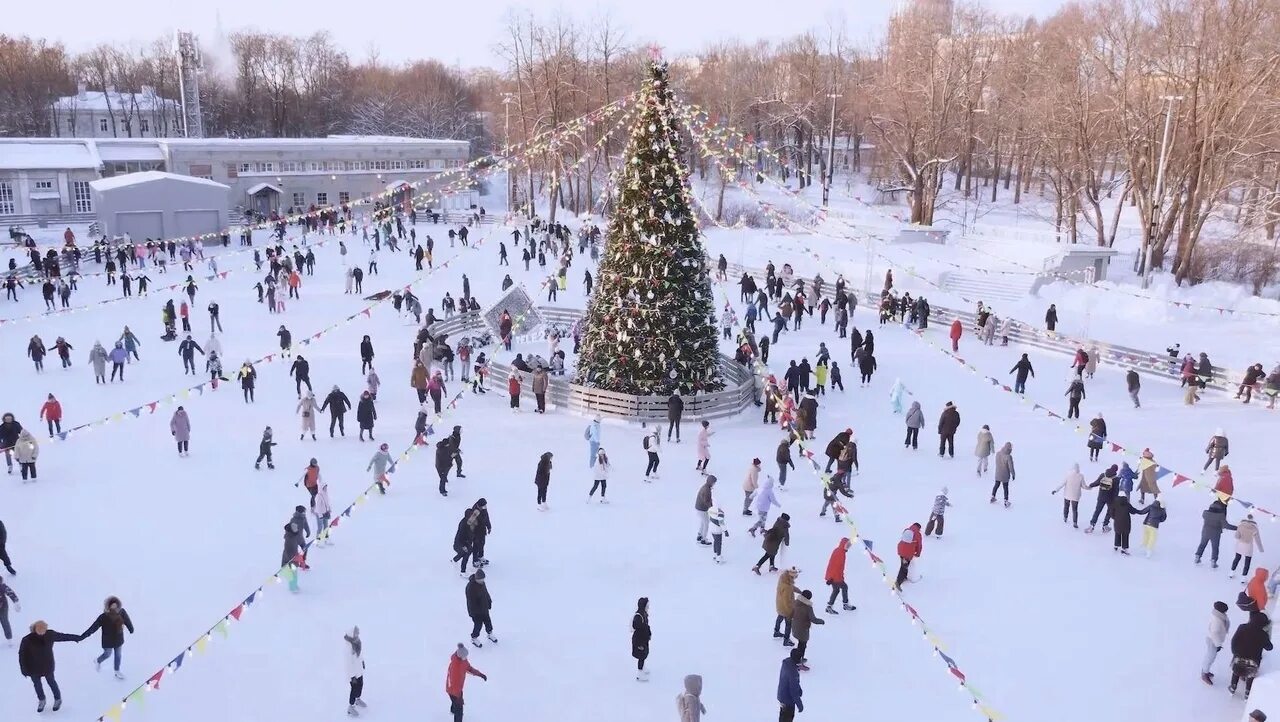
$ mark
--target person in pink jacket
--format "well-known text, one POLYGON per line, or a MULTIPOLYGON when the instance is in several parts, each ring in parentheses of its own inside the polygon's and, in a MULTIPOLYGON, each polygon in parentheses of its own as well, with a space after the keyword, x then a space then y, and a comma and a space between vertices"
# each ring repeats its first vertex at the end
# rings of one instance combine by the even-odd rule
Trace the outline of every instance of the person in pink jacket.
POLYGON ((696 469, 705 475, 709 461, 710 453, 709 442, 709 438, 714 432, 709 431, 709 421, 703 420, 701 426, 697 439, 697 462, 696 469))

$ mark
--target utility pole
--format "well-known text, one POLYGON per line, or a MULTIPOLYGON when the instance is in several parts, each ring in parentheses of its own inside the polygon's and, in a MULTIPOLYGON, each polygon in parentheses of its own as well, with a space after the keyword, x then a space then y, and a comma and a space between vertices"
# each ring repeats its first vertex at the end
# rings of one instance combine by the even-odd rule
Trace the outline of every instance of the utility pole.
POLYGON ((503 153, 507 179, 507 215, 511 215, 513 207, 513 198, 515 191, 515 179, 510 161, 510 144, 509 140, 510 122, 510 105, 513 100, 511 93, 503 93, 504 117, 504 148, 503 153))
POLYGON ((834 173, 835 143, 835 134, 836 100, 842 96, 837 93, 831 93, 827 95, 831 100, 831 108, 828 139, 829 143, 827 169, 825 181, 823 185, 822 207, 828 207, 831 187, 833 183, 834 173))
POLYGON ((1152 272, 1152 256, 1154 249, 1154 241, 1158 226, 1163 195, 1163 184, 1174 112, 1174 103, 1183 99, 1183 96, 1161 96, 1161 100, 1168 100, 1157 170, 1157 175, 1151 205, 1151 211, 1146 236, 1144 240, 1141 263, 1142 281, 1140 286, 1144 289, 1149 288, 1152 272))

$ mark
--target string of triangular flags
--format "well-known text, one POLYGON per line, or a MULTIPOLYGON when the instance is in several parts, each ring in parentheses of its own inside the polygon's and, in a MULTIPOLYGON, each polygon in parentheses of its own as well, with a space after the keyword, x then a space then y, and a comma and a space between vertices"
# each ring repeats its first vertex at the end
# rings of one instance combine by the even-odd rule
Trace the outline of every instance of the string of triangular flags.
MULTIPOLYGON (((0 325, 47 319, 51 317, 85 312, 100 309, 101 307, 125 301, 149 297, 150 295, 176 291, 185 288, 187 282, 183 279, 167 286, 157 286, 149 285, 145 292, 135 289, 133 295, 115 297, 77 306, 30 314, 24 316, 0 319, 0 325)), ((210 283, 225 279, 231 274, 240 273, 258 268, 254 262, 238 268, 198 275, 190 274, 194 280, 205 283, 210 283)), ((301 240, 301 248, 314 248, 339 239, 326 237, 311 244, 304 234, 301 240)), ((299 243, 299 239, 295 236, 289 236, 285 242, 299 243)), ((238 251, 216 257, 220 260, 234 256, 238 251)), ((185 272, 172 274, 180 279, 185 272)))
MULTIPOLYGON (((1131 350, 1117 348, 1105 342, 1091 339, 1081 339, 1045 329, 1018 319, 1009 318, 1021 331, 1059 342, 1066 341, 1083 348, 1096 346, 1117 360, 1126 361, 1145 369, 1176 377, 1179 373, 1171 365, 1168 358, 1155 354, 1146 354, 1144 358, 1136 356, 1131 350)), ((865 242, 872 240, 886 240, 873 233, 836 219, 837 222, 847 227, 855 235, 844 235, 821 230, 814 225, 802 223, 789 218, 779 212, 775 206, 765 199, 747 182, 738 180, 737 185, 751 196, 764 213, 771 215, 775 225, 791 225, 820 236, 865 242)), ((939 283, 921 273, 912 265, 904 265, 889 256, 872 249, 873 254, 897 270, 939 291, 956 295, 965 301, 976 305, 977 301, 966 296, 962 293, 943 288, 939 283)), ((707 154, 717 157, 706 143, 706 138, 691 129, 691 134, 707 154)), ((822 256, 805 244, 804 251, 820 262, 824 262, 822 256)), ((1243 372, 1232 369, 1225 369, 1226 374, 1237 379, 1243 377, 1243 372)), ((815 205, 803 198, 821 217, 825 217, 825 210, 815 205)), ((955 315, 959 312, 934 305, 935 310, 955 315)))
MULTIPOLYGON (((504 156, 542 153, 555 148, 561 135, 579 133, 591 125, 600 122, 627 105, 637 97, 637 93, 632 93, 575 118, 543 131, 529 139, 511 144, 502 150, 504 156)), ((480 157, 456 167, 442 170, 429 178, 406 182, 402 185, 364 196, 344 204, 348 206, 366 205, 378 200, 392 197, 406 189, 416 189, 425 184, 437 184, 442 179, 454 176, 464 176, 472 171, 485 168, 501 158, 495 153, 480 157)), ((179 243, 219 238, 224 234, 272 227, 281 222, 292 224, 306 218, 313 218, 344 205, 340 202, 315 209, 282 216, 255 224, 239 224, 214 232, 163 239, 164 243, 172 242, 179 243)), ((61 251, 66 247, 62 244, 35 245, 36 249, 61 251)))
MULTIPOLYGON (((246 611, 259 601, 269 588, 280 583, 294 583, 298 574, 298 567, 312 546, 323 539, 327 539, 347 519, 351 518, 356 509, 366 504, 377 487, 377 481, 373 481, 344 509, 332 517, 327 527, 316 530, 316 534, 302 546, 302 550, 291 562, 282 566, 166 664, 122 698, 98 718, 98 722, 118 722, 130 706, 141 708, 145 703, 146 695, 160 690, 162 681, 178 672, 191 657, 204 655, 215 635, 223 639, 228 638, 232 626, 239 622, 246 611)), ((399 464, 406 462, 421 447, 412 442, 387 470, 388 477, 395 473, 399 464)), ((444 413, 438 413, 426 428, 425 437, 434 435, 436 426, 444 419, 444 413)), ((460 391, 448 402, 447 410, 455 409, 458 402, 465 395, 465 391, 460 391)))
MULTIPOLYGON (((740 131, 713 123, 711 114, 694 104, 681 101, 679 105, 693 132, 694 125, 704 138, 714 138, 722 143, 723 152, 745 163, 752 164, 745 151, 733 148, 732 141, 749 143, 755 152, 774 161, 778 166, 798 172, 794 165, 767 148, 751 142, 740 131)), ((1087 284, 1104 291, 1118 293, 1152 302, 1168 304, 1179 308, 1215 311, 1220 315, 1245 315, 1280 318, 1280 313, 1213 306, 1157 298, 1117 286, 1087 284)), ((1004 271, 968 266, 930 257, 928 261, 986 275, 1037 275, 1055 278, 1074 283, 1080 283, 1090 275, 1088 269, 1069 272, 1047 271, 1004 271)), ((766 174, 760 172, 760 177, 802 203, 813 205, 800 191, 789 187, 766 174)), ((898 223, 905 222, 900 214, 887 214, 859 196, 855 196, 854 201, 898 223)), ((813 206, 821 213, 846 225, 851 225, 826 209, 813 206)), ((896 245, 895 250, 913 254, 918 252, 896 245)), ((963 246, 989 255, 989 250, 963 246)), ((965 245, 948 239, 948 245, 965 245)), ((704 148, 704 158, 714 151, 704 148)), ((875 236, 862 227, 858 231, 875 236)), ((738 186, 748 188, 748 184, 738 186)))
MULTIPOLYGON (((1215 480, 1197 479, 1195 475, 1187 475, 1142 456, 1142 452, 1108 439, 1106 443, 1112 452, 1138 459, 1138 473, 1152 467, 1157 482, 1172 476, 1172 488, 1188 483, 1194 489, 1208 492, 1225 503, 1236 502, 1248 511, 1260 513, 1269 517, 1275 523, 1278 514, 1247 500, 1216 490, 1215 480)), ((987 375, 961 356, 935 341, 924 332, 913 328, 913 334, 935 350, 954 361, 974 375, 979 376, 992 387, 1016 397, 1022 405, 1030 405, 1031 409, 1070 428, 1078 435, 1088 436, 1091 432, 1089 426, 1079 424, 1043 405, 1029 399, 1023 394, 1017 394, 1011 386, 1001 379, 987 375)), ((1207 472, 1201 472, 1198 476, 1207 477, 1207 472)))
MULTIPOLYGON (((834 505, 835 513, 842 515, 842 520, 847 526, 852 546, 865 554, 873 568, 878 572, 902 610, 907 613, 913 626, 919 627, 925 641, 930 647, 934 656, 946 665, 948 674, 958 682, 960 690, 970 698, 972 708, 980 713, 989 722, 998 722, 1005 718, 988 703, 984 695, 974 686, 953 655, 947 652, 945 643, 933 632, 915 607, 908 603, 894 584, 895 580, 891 575, 882 558, 874 553, 872 540, 862 538, 848 508, 838 501, 834 505)), ((799 456, 808 462, 812 471, 826 490, 831 488, 832 478, 816 459, 803 432, 797 430, 792 421, 788 421, 786 427, 799 451, 799 456)), ((757 358, 752 356, 753 370, 757 377, 769 375, 769 369, 757 358)), ((721 281, 717 283, 726 307, 733 306, 724 288, 727 281, 721 281)), ((774 398, 781 408, 784 401, 780 391, 774 398)), ((736 332, 741 333, 743 328, 737 324, 736 332)), ((764 390, 768 394, 768 385, 763 385, 764 390)), ((904 393, 911 393, 904 385, 904 393)))
MULTIPOLYGON (((175 657, 100 716, 97 722, 118 722, 130 704, 140 708, 145 704, 145 695, 159 690, 163 679, 176 673, 190 657, 203 655, 216 632, 223 639, 228 638, 231 625, 239 622, 246 610, 259 600, 271 585, 295 581, 298 572, 297 568, 313 544, 328 536, 341 525, 343 519, 350 519, 355 509, 365 504, 378 485, 376 480, 368 486, 341 512, 333 516, 326 528, 317 530, 316 535, 304 544, 301 552, 288 564, 284 565, 175 657)), ((396 474, 400 464, 408 462, 415 453, 426 446, 426 440, 436 434, 435 428, 445 419, 446 412, 456 410, 459 401, 466 396, 464 387, 453 396, 445 407, 445 412, 436 413, 425 429, 419 445, 416 438, 397 457, 387 470, 387 476, 396 474)), ((515 317, 513 326, 517 325, 532 310, 527 310, 515 317)), ((495 338, 486 348, 500 345, 500 339, 495 338)))
MULTIPOLYGON (((109 424, 156 413, 158 408, 191 398, 193 394, 203 396, 207 389, 211 392, 215 389, 211 380, 185 388, 155 400, 88 422, 69 427, 49 437, 49 441, 55 443, 64 442, 75 435, 86 433, 109 424)), ((362 317, 369 318, 373 309, 391 300, 391 295, 382 298, 312 334, 299 338, 298 345, 307 346, 338 329, 357 321, 362 317)), ((463 248, 478 249, 501 225, 495 225, 472 245, 462 247, 449 259, 420 274, 399 289, 406 291, 424 282, 436 272, 446 268, 461 255, 463 248)), ((280 350, 266 354, 251 362, 255 366, 286 358, 280 350)))

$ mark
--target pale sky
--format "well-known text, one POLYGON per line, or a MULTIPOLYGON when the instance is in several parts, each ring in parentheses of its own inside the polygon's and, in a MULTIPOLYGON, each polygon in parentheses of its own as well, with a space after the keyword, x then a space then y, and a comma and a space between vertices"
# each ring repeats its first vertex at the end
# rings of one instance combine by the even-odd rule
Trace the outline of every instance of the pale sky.
MULTIPOLYGON (((461 66, 501 66, 494 49, 501 36, 505 16, 512 10, 526 10, 544 18, 560 11, 582 21, 607 11, 623 30, 628 41, 657 42, 670 56, 695 49, 717 39, 779 39, 808 30, 825 28, 829 18, 844 16, 851 39, 861 43, 881 32, 895 0, 785 0, 563 0, 559 2, 507 3, 497 0, 356 3, 349 0, 319 0, 284 2, 277 0, 221 0, 199 3, 182 3, 178 12, 172 0, 128 0, 118 3, 83 0, 64 0, 53 10, 41 3, 12 1, 4 12, 3 33, 36 36, 63 42, 74 53, 103 42, 129 45, 146 42, 177 29, 193 30, 205 41, 213 40, 219 25, 224 33, 245 27, 304 35, 327 29, 355 61, 362 60, 374 47, 385 62, 396 63, 423 57, 461 66)), ((1066 0, 986 0, 982 3, 996 12, 1044 16, 1063 5, 1066 0)))

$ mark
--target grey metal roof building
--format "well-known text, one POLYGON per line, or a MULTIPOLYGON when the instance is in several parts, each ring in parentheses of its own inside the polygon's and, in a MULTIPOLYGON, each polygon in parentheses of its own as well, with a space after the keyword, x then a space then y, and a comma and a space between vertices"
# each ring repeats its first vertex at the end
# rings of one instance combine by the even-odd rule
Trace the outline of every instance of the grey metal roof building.
POLYGON ((91 181, 90 188, 97 217, 105 236, 127 236, 136 241, 182 237, 221 233, 228 227, 228 186, 213 181, 157 171, 147 171, 91 181))

